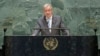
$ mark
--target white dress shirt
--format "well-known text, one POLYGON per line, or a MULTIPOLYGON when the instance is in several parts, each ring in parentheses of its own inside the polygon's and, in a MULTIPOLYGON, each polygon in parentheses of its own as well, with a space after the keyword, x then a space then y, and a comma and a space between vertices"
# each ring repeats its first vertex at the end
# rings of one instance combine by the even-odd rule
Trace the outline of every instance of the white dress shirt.
POLYGON ((46 20, 48 23, 49 32, 51 32, 52 24, 52 15, 50 18, 46 18, 46 20))

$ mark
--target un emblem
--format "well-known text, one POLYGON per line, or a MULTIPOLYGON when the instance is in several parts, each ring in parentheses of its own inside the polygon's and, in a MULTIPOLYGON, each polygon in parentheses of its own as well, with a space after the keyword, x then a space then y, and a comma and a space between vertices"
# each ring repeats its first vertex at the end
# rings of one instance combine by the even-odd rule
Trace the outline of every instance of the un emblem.
POLYGON ((46 50, 55 50, 57 48, 58 44, 58 40, 56 38, 50 37, 48 38, 44 38, 43 42, 43 46, 44 46, 46 50))

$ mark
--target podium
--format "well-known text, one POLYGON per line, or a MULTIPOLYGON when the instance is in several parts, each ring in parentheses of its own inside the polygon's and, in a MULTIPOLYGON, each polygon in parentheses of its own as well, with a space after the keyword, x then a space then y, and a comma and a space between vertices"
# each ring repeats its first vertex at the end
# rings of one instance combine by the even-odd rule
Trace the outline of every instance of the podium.
POLYGON ((5 39, 5 44, 4 42, 5 48, 5 56, 96 56, 98 55, 97 50, 97 41, 96 36, 6 36, 5 39))

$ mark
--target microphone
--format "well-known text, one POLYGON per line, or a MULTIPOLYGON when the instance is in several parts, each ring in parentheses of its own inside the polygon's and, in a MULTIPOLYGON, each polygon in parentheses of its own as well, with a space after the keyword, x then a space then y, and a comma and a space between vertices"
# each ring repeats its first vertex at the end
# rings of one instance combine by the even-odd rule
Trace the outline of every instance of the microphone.
POLYGON ((4 37, 7 30, 7 28, 4 28, 3 32, 4 30, 4 37))
POLYGON ((97 35, 96 36, 97 28, 94 29, 95 35, 96 37, 97 35))

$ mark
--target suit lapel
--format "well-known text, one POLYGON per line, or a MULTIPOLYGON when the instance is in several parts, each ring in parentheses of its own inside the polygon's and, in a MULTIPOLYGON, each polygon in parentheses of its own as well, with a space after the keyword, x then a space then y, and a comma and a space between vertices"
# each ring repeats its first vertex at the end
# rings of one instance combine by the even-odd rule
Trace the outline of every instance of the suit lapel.
POLYGON ((52 18, 52 25, 51 29, 52 27, 51 31, 51 35, 55 34, 54 33, 54 30, 56 21, 54 15, 52 18))
POLYGON ((43 27, 47 33, 48 31, 49 33, 48 24, 46 20, 44 15, 43 17, 42 20, 43 18, 43 23, 44 27, 43 27))
POLYGON ((56 21, 53 15, 52 20, 52 28, 56 27, 55 26, 55 21, 56 21))
POLYGON ((43 24, 45 28, 48 28, 47 22, 45 18, 45 16, 43 16, 43 24))

